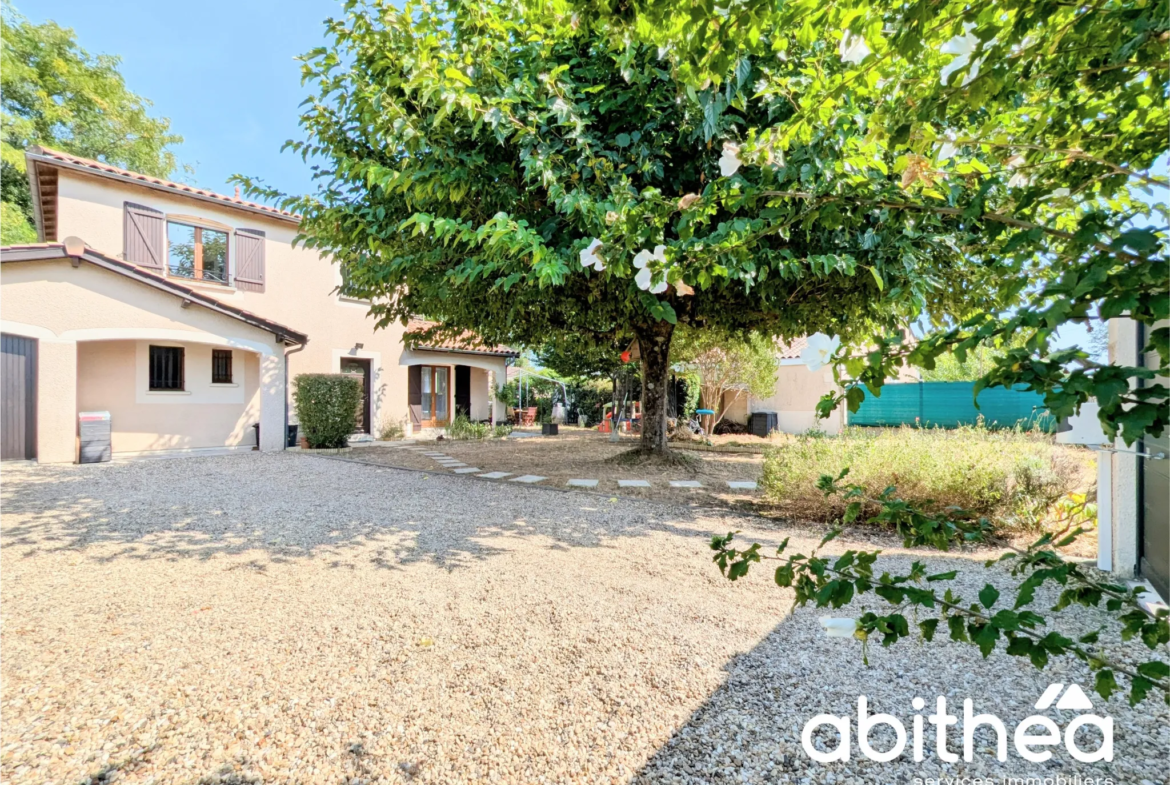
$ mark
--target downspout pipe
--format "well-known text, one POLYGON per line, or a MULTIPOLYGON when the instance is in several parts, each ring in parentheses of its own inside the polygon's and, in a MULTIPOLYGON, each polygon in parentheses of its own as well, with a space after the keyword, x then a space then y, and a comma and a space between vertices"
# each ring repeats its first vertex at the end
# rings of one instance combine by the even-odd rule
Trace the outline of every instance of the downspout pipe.
POLYGON ((294 353, 301 351, 305 348, 305 344, 299 344, 294 347, 284 352, 284 366, 283 370, 284 382, 284 423, 285 427, 282 437, 282 451, 287 450, 287 440, 289 424, 289 400, 290 396, 289 383, 289 356, 294 353))

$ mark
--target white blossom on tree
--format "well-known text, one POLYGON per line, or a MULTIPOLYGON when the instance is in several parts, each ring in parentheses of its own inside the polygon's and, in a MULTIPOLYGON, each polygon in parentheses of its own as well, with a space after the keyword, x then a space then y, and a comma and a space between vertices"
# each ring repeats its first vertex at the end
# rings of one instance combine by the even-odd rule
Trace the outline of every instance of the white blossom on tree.
POLYGON ((841 343, 839 338, 835 336, 831 337, 822 333, 816 333, 807 338, 807 346, 801 353, 801 359, 806 364, 810 371, 816 371, 832 363, 832 359, 840 347, 841 343))

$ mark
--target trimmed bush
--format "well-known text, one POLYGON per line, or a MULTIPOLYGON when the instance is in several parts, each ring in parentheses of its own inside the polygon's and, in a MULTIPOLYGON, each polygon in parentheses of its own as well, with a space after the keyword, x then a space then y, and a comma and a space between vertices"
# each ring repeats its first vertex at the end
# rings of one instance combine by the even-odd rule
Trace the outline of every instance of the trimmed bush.
POLYGON ((362 384, 353 377, 341 374, 301 374, 294 378, 294 392, 295 408, 301 430, 311 448, 338 448, 347 446, 349 436, 354 432, 357 421, 357 411, 362 399, 362 384))
MULTIPOLYGON (((766 453, 761 485, 771 500, 792 516, 827 521, 840 517, 848 500, 825 496, 815 485, 822 474, 834 475, 848 466, 847 482, 862 484, 874 498, 889 486, 897 486, 897 496, 915 505, 930 501, 942 506, 958 506, 989 519, 1005 529, 1029 529, 1041 526, 1055 502, 1072 492, 1084 492, 1093 485, 1093 455, 1087 450, 1055 444, 1051 435, 1015 430, 989 430, 979 425, 951 430, 910 428, 880 429, 848 428, 837 438, 817 435, 794 437, 766 453)), ((877 513, 877 506, 864 512, 877 513)))

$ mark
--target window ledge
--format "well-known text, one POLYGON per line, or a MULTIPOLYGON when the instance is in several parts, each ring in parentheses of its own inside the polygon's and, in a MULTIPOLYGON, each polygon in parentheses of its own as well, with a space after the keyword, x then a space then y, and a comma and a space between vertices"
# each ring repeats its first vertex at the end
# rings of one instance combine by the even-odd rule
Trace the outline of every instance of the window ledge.
POLYGON ((213 281, 190 278, 181 275, 173 274, 169 274, 165 277, 169 279, 187 286, 198 287, 205 287, 216 290, 236 291, 235 284, 224 283, 213 281))
POLYGON ((240 383, 229 382, 231 383, 216 383, 214 382, 209 385, 214 388, 238 388, 240 383))
POLYGON ((191 391, 181 390, 149 390, 145 393, 148 395, 169 396, 181 396, 192 395, 191 391))

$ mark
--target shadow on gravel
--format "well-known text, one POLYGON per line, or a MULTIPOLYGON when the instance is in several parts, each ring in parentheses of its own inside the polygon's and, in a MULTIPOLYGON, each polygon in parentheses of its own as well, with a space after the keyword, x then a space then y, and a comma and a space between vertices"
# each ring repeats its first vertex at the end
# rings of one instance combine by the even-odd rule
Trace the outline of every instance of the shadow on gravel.
MULTIPOLYGON (((340 569, 356 567, 348 552, 361 546, 362 560, 390 570, 419 560, 451 568, 507 551, 509 537, 546 536, 557 547, 599 547, 606 538, 641 536, 654 529, 694 538, 696 530, 672 525, 696 518, 701 511, 645 502, 389 468, 309 456, 254 454, 164 459, 123 463, 61 467, 26 465, 4 469, 2 502, 4 517, 0 543, 22 555, 85 549, 90 545, 124 546, 92 557, 102 559, 206 559, 216 555, 263 550, 272 564, 313 555, 340 569)), ((248 568, 263 571, 264 563, 253 563, 248 568)))
MULTIPOLYGON (((885 649, 878 642, 868 646, 866 666, 860 640, 827 638, 818 620, 822 615, 859 617, 864 611, 890 607, 875 598, 839 611, 806 607, 793 611, 754 647, 725 662, 726 679, 631 779, 634 784, 729 785, 733 783, 926 783, 989 783, 1029 785, 1094 785, 1165 782, 1165 751, 1170 743, 1170 708, 1154 699, 1131 709, 1121 692, 1107 702, 1092 690, 1094 677, 1083 663, 1071 657, 1053 659, 1044 670, 1035 669, 1027 658, 1007 656, 1002 645, 985 660, 973 645, 953 643, 941 633, 930 644, 907 640, 885 649), (1062 743, 1048 748, 1053 756, 1044 763, 1030 763, 1017 754, 1012 734, 1025 718, 1038 714, 1051 718, 1062 731, 1082 712, 1114 718, 1114 760, 1085 763, 1073 759, 1062 743), (973 701, 973 714, 991 713, 1004 721, 1009 755, 1004 763, 996 759, 997 734, 987 725, 976 726, 972 762, 944 763, 936 753, 936 729, 928 720, 940 695, 947 700, 947 713, 960 719, 947 733, 947 750, 963 756, 963 700, 973 701), (908 733, 904 754, 888 764, 871 761, 860 751, 858 735, 858 696, 867 696, 869 716, 883 712, 897 717, 908 733), (800 742, 804 725, 821 713, 850 719, 850 761, 821 764, 811 759, 800 742), (1035 703, 1051 684, 1079 684, 1095 706, 1091 712, 1053 708, 1036 710, 1035 703), (922 715, 924 761, 913 761, 913 723, 915 714, 922 715), (926 709, 916 712, 911 701, 923 698, 926 709)), ((959 579, 947 584, 962 596, 973 597, 987 581, 1005 590, 1012 580, 999 568, 986 571, 959 557, 932 554, 928 560, 932 572, 960 568, 959 579)), ((1061 617, 1061 631, 1078 635, 1109 624, 1103 611, 1075 606, 1061 617)), ((819 726, 810 740, 821 753, 836 750, 841 740, 835 727, 819 726)), ((876 751, 890 750, 897 743, 892 727, 881 723, 870 732, 869 740, 876 751)), ((1113 624, 1109 635, 1113 651, 1148 659, 1150 651, 1136 641, 1122 643, 1113 624)), ((1092 752, 1101 746, 1101 733, 1095 729, 1076 732, 1079 749, 1092 752)), ((883 555, 880 565, 892 571, 909 567, 911 555, 883 555)), ((1044 586, 1037 592, 1036 607, 1047 609, 1057 601, 1059 592, 1044 586)))

